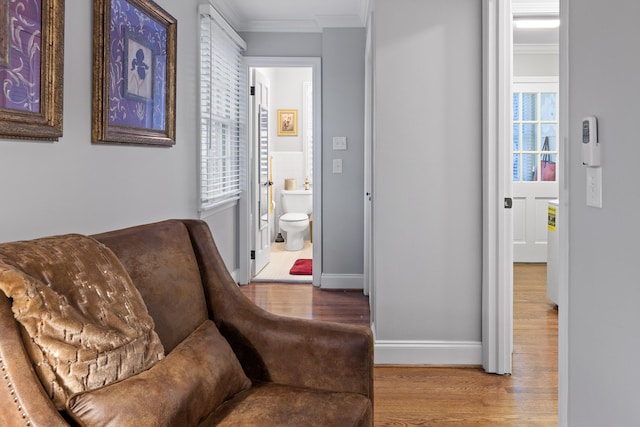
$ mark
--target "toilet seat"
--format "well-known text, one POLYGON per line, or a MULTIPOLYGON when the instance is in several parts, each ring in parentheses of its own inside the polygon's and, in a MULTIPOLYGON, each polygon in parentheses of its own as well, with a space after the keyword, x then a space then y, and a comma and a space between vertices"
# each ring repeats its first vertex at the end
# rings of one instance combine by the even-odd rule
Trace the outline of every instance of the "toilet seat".
POLYGON ((282 221, 289 222, 297 222, 304 221, 309 219, 308 215, 303 213, 286 213, 280 217, 281 222, 282 221))

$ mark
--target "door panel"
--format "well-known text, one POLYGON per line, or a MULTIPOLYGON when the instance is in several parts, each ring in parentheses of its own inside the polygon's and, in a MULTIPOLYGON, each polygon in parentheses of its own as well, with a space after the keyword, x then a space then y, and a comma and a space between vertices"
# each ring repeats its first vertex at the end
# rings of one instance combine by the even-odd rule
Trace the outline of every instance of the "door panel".
POLYGON ((269 150, 269 116, 268 112, 269 96, 269 83, 265 76, 256 70, 252 71, 252 85, 255 89, 252 101, 252 142, 251 147, 253 152, 251 165, 252 187, 252 251, 254 255, 251 272, 252 277, 261 271, 270 261, 271 232, 273 221, 273 212, 271 206, 271 188, 272 184, 271 180, 269 150))
POLYGON ((539 183, 513 183, 514 199, 513 209, 514 219, 513 239, 514 243, 514 262, 547 262, 547 206, 549 201, 558 198, 558 188, 557 183, 537 182, 539 183))

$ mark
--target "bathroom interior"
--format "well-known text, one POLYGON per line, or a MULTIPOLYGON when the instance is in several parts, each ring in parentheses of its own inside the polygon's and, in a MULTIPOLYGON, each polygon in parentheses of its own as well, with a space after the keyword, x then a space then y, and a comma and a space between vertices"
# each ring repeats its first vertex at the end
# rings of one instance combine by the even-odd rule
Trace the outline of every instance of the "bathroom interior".
POLYGON ((310 266, 310 261, 295 262, 299 260, 311 260, 313 244, 313 215, 312 211, 313 177, 312 67, 260 67, 252 70, 261 75, 268 83, 268 138, 269 180, 273 183, 269 190, 270 205, 268 210, 271 246, 271 254, 268 264, 254 275, 253 281, 308 283, 312 283, 312 274, 305 274, 310 266), (282 131, 278 110, 295 111, 297 121, 289 131, 282 131), (298 268, 290 275, 294 263, 298 268))

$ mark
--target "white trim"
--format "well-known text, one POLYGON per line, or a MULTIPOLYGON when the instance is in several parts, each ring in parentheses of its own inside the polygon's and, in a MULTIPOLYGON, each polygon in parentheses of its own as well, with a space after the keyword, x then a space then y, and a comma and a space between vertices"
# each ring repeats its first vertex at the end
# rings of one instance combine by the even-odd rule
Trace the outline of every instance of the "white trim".
POLYGON ((526 2, 512 2, 512 11, 514 16, 558 16, 559 11, 558 1, 545 2, 543 1, 534 3, 526 2))
MULTIPOLYGON (((570 209, 569 200, 571 184, 569 180, 570 173, 570 154, 569 143, 571 139, 569 121, 569 99, 570 87, 569 74, 570 70, 569 51, 569 16, 570 0, 560 0, 560 14, 561 18, 560 37, 560 56, 559 60, 560 70, 560 139, 561 143, 559 147, 562 164, 559 180, 559 198, 560 202, 559 219, 563 225, 568 223, 570 209)), ((570 252, 569 237, 569 226, 562 226, 559 231, 559 300, 558 321, 558 406, 559 426, 563 427, 568 425, 569 379, 569 322, 570 296, 568 287, 569 279, 569 256, 570 252)))
POLYGON ((511 197, 511 175, 506 169, 510 169, 511 109, 511 75, 512 19, 510 1, 496 0, 483 0, 483 172, 483 266, 482 289, 482 366, 488 373, 509 374, 512 369, 513 323, 512 248, 512 221, 510 209, 504 209, 504 197, 511 197))
MULTIPOLYGON (((361 274, 321 274, 321 289, 340 289, 359 290, 364 288, 364 276, 361 274)), ((315 219, 314 221, 314 229, 315 227, 315 219)), ((315 260, 315 254, 314 256, 314 262, 315 260)))
POLYGON ((559 81, 559 76, 517 76, 513 78, 513 84, 555 84, 557 85, 559 81))
POLYGON ((398 341, 376 340, 374 344, 374 363, 377 365, 385 364, 402 365, 481 365, 482 361, 482 343, 471 341, 398 341))
POLYGON ((208 205, 198 211, 200 219, 205 219, 216 214, 236 207, 239 203, 241 196, 239 195, 233 198, 222 201, 214 204, 208 205))
MULTIPOLYGON (((359 5, 357 14, 353 15, 314 15, 314 19, 300 20, 254 20, 248 21, 243 19, 236 4, 231 0, 210 0, 213 7, 219 10, 224 19, 230 23, 232 27, 241 32, 321 32, 325 28, 360 28, 365 27, 369 12, 373 6, 371 0, 361 0, 359 5)), ((201 5, 201 7, 206 7, 209 5, 201 5)))
POLYGON ((229 36, 241 49, 246 51, 247 47, 246 43, 237 33, 222 15, 215 9, 213 5, 209 4, 201 4, 198 9, 200 15, 209 15, 229 36))
POLYGON ((239 284, 248 284, 246 283, 242 283, 238 280, 241 274, 240 269, 237 269, 232 272, 230 272, 230 274, 234 281, 239 284))
POLYGON ((559 48, 558 44, 554 43, 547 44, 514 44, 513 49, 513 53, 516 55, 555 55, 559 54, 559 48))

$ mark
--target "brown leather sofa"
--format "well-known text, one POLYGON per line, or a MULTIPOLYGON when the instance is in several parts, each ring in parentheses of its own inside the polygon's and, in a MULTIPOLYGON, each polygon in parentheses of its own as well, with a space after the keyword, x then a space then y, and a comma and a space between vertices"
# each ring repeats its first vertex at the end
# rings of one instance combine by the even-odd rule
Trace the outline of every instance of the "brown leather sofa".
MULTIPOLYGON (((29 338, 30 328, 43 328, 42 321, 20 323, 13 305, 22 300, 22 290, 11 298, 0 296, 0 426, 65 426, 69 425, 138 426, 373 426, 373 348, 371 330, 365 327, 282 317, 263 311, 243 295, 226 268, 206 223, 196 220, 171 220, 95 235, 89 239, 75 235, 62 242, 72 249, 61 249, 50 258, 35 258, 23 248, 47 246, 51 241, 41 240, 0 244, 0 282, 22 277, 16 286, 40 281, 50 288, 49 279, 64 273, 65 265, 75 268, 95 250, 106 252, 95 259, 103 274, 111 277, 117 266, 107 269, 102 267, 111 252, 119 260, 142 299, 153 321, 152 326, 164 350, 152 367, 106 385, 70 395, 64 408, 56 407, 47 384, 39 378, 42 359, 35 357, 32 343, 41 337, 29 338), (89 244, 91 249, 74 246, 76 241, 89 244)), ((93 289, 90 281, 81 278, 81 286, 93 289)), ((36 291, 28 303, 39 299, 36 291)), ((94 305, 91 295, 84 305, 94 305)), ((74 273, 73 281, 84 274, 74 273)), ((110 299, 108 292, 98 296, 110 299)))

